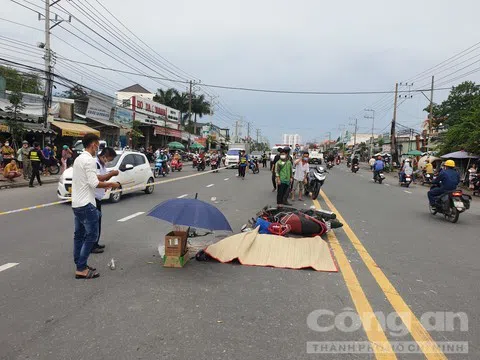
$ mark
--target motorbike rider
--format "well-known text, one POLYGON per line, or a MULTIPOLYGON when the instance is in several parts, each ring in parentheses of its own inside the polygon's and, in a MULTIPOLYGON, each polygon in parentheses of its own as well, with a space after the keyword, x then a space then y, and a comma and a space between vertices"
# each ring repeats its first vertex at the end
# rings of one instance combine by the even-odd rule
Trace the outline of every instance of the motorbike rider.
POLYGON ((374 180, 384 168, 385 166, 382 156, 379 155, 373 166, 373 178, 374 180))
POLYGON ((410 162, 411 162, 409 158, 405 159, 405 160, 401 170, 399 174, 400 182, 405 182, 406 180, 406 175, 412 176, 413 174, 413 169, 411 166, 410 162))
POLYGON ((168 158, 164 151, 165 150, 160 150, 159 154, 156 160, 162 162, 162 171, 165 172, 167 171, 167 164, 168 158))
POLYGON ((351 165, 352 163, 351 168, 353 169, 356 164, 358 167, 359 161, 358 157, 356 154, 352 160, 351 165))
POLYGON ((331 162, 333 164, 335 160, 334 154, 332 153, 330 153, 327 158, 327 162, 331 162))
POLYGON ((369 161, 369 165, 371 170, 373 170, 373 165, 374 167, 375 161, 376 161, 375 156, 372 156, 369 161))
POLYGON ((444 168, 435 180, 433 180, 432 184, 440 186, 436 187, 432 187, 430 191, 427 193, 430 205, 434 208, 435 204, 436 198, 447 192, 455 190, 460 182, 460 177, 459 173, 455 169, 455 162, 452 160, 447 160, 444 164, 444 168))
POLYGON ((434 172, 433 166, 428 159, 425 161, 425 165, 423 171, 423 176, 425 181, 425 175, 427 174, 431 175, 431 178, 433 178, 434 172))

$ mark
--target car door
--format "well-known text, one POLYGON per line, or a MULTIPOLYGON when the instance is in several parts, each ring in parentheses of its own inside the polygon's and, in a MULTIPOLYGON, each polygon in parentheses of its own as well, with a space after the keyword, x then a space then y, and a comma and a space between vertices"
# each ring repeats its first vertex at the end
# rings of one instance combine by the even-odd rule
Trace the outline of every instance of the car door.
POLYGON ((145 156, 138 154, 133 154, 133 155, 135 159, 135 181, 136 185, 142 184, 146 184, 149 177, 150 177, 149 170, 150 172, 150 167, 145 157, 145 156))
MULTIPOLYGON (((123 189, 131 187, 135 185, 135 175, 134 177, 135 170, 135 159, 133 154, 127 154, 121 161, 121 163, 119 167, 119 174, 118 178, 119 178, 123 189), (127 165, 132 165, 134 168, 129 170, 125 170, 126 166, 127 165)), ((128 190, 124 192, 129 192, 128 190)))

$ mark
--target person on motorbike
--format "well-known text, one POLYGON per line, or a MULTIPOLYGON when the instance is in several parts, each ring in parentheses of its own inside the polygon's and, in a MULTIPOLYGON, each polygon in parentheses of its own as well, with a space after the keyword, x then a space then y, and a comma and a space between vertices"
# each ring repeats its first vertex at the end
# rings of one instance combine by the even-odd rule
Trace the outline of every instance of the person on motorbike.
POLYGON ((181 157, 181 156, 177 150, 172 158, 180 162, 182 158, 181 157))
POLYGON ((413 168, 412 168, 410 163, 410 159, 406 159, 399 174, 400 183, 401 182, 405 182, 406 180, 406 175, 412 176, 413 174, 413 168))
POLYGON ((160 150, 159 154, 156 160, 162 162, 162 171, 165 172, 167 171, 167 165, 168 157, 165 153, 164 150, 160 150))
POLYGON ((359 164, 359 160, 357 155, 354 155, 356 156, 352 159, 351 168, 352 170, 356 164, 358 166, 359 164))
POLYGON ((438 186, 432 186, 431 190, 427 193, 430 205, 434 208, 436 199, 443 194, 447 192, 455 190, 460 182, 460 177, 459 173, 455 169, 455 162, 452 160, 447 160, 444 164, 444 169, 440 172, 438 176, 431 184, 438 186))
POLYGON ((373 170, 373 166, 374 166, 376 160, 374 156, 373 155, 369 161, 369 165, 371 170, 373 170))
POLYGON ((430 175, 430 179, 433 179, 434 171, 433 165, 432 165, 428 159, 425 162, 425 164, 422 172, 423 180, 426 181, 426 176, 424 175, 428 174, 430 175))
POLYGON ((373 178, 374 180, 384 168, 385 166, 382 156, 378 156, 373 166, 373 178))

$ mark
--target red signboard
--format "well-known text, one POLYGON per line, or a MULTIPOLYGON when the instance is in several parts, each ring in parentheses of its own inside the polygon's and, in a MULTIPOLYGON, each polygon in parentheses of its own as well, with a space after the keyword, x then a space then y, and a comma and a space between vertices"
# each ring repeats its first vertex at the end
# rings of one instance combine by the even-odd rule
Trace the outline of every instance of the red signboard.
POLYGON ((181 139, 182 137, 182 132, 179 130, 168 128, 166 127, 154 126, 154 134, 155 136, 159 135, 170 136, 172 137, 181 139))

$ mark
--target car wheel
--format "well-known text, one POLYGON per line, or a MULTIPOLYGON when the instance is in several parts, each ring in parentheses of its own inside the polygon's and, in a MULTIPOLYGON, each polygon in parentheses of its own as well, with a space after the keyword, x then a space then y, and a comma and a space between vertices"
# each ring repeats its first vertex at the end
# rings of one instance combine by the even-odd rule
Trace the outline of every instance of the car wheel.
POLYGON ((147 185, 146 189, 143 191, 147 194, 152 194, 154 191, 154 185, 148 185, 149 184, 155 183, 154 182, 153 178, 149 178, 147 182, 147 185))
POLYGON ((120 201, 122 194, 121 192, 115 192, 117 193, 112 193, 110 196, 110 201, 113 203, 118 203, 120 201))

